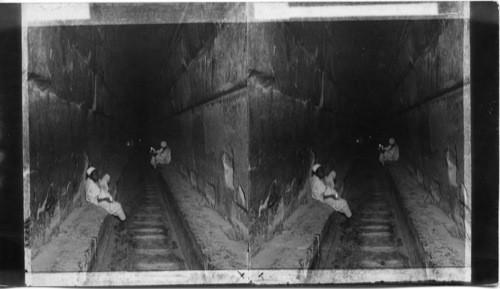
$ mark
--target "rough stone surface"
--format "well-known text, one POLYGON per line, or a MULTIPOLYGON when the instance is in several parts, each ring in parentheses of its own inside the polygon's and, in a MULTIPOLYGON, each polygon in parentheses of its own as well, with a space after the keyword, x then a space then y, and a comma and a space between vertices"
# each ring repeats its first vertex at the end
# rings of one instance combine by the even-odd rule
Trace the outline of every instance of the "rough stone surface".
POLYGON ((447 20, 436 23, 415 22, 410 25, 408 38, 398 55, 395 69, 400 71, 400 81, 391 102, 392 106, 390 113, 396 114, 388 127, 400 144, 402 157, 408 161, 415 176, 423 185, 438 207, 442 209, 454 220, 456 228, 452 229, 461 237, 465 236, 465 199, 460 187, 464 182, 464 109, 470 109, 463 106, 464 98, 469 97, 462 88, 464 81, 463 47, 464 31, 464 24, 462 20, 447 20), (432 98, 436 98, 431 101, 425 101, 432 98))
MULTIPOLYGON (((162 64, 169 68, 163 71, 159 77, 168 80, 162 83, 152 83, 153 91, 162 91, 168 93, 162 108, 155 116, 159 118, 156 126, 161 133, 154 133, 155 142, 162 138, 166 138, 172 150, 172 159, 191 175, 196 174, 196 183, 190 182, 217 212, 230 221, 238 232, 237 239, 245 239, 248 235, 248 219, 246 211, 248 206, 250 189, 248 178, 248 131, 246 90, 241 88, 228 92, 243 81, 246 75, 245 42, 245 24, 227 24, 220 26, 212 24, 197 24, 179 28, 180 41, 173 45, 171 53, 167 51, 162 64), (172 84, 166 88, 164 83, 172 84), (210 99, 221 96, 214 101, 210 99)), ((166 35, 161 33, 160 39, 168 43, 166 35)), ((152 110, 155 103, 150 103, 152 110)))
POLYGON ((328 57, 335 46, 321 37, 337 29, 346 32, 345 27, 322 23, 235 23, 221 25, 199 24, 175 27, 148 28, 157 38, 148 38, 149 43, 169 45, 170 49, 143 60, 155 67, 162 66, 159 74, 149 80, 150 95, 164 94, 149 104, 151 126, 154 130, 154 143, 165 137, 172 148, 174 161, 189 174, 196 174, 196 183, 191 183, 220 214, 229 220, 238 231, 243 231, 242 236, 249 236, 253 253, 257 252, 260 246, 282 230, 283 223, 293 212, 299 203, 300 192, 306 192, 304 185, 313 159, 328 164, 329 168, 335 167, 338 156, 346 151, 343 147, 354 133, 351 125, 345 125, 354 118, 341 110, 348 107, 335 81, 340 76, 335 58, 328 57), (178 35, 178 41, 173 41, 172 34, 178 35), (246 89, 239 86, 246 83, 246 89))
MULTIPOLYGON (((308 179, 303 190, 301 197, 300 202, 290 215, 282 223, 281 230, 274 232, 269 240, 260 246, 258 252, 254 252, 251 258, 251 269, 255 270, 260 269, 290 269, 307 270, 313 268, 313 263, 319 252, 320 246, 324 246, 328 247, 328 244, 322 245, 322 242, 327 242, 326 236, 328 229, 324 226, 331 226, 339 219, 340 215, 333 212, 332 208, 325 204, 312 199, 309 188, 310 184, 308 179)), ((352 161, 349 157, 344 159, 340 159, 336 162, 335 169, 337 173, 337 181, 342 184, 351 168, 352 161)))
POLYGON ((109 27, 40 27, 28 29, 28 78, 30 161, 30 220, 24 220, 30 223, 30 246, 33 258, 37 255, 41 246, 49 241, 53 235, 58 233, 61 224, 74 208, 79 207, 84 201, 82 183, 85 177, 85 170, 90 165, 96 166, 99 170, 110 174, 112 187, 119 179, 121 170, 126 160, 127 151, 124 145, 127 135, 124 131, 123 122, 130 109, 126 101, 118 101, 116 95, 127 90, 121 87, 120 65, 116 60, 118 55, 106 50, 119 35, 111 36, 113 28, 109 27), (109 39, 104 39, 104 35, 110 35, 109 39))
POLYGON ((60 226, 58 234, 53 237, 51 241, 41 247, 40 252, 32 261, 32 272, 86 272, 90 267, 92 259, 96 251, 99 232, 101 225, 108 214, 104 209, 88 204, 74 210, 60 226))
POLYGON ((315 23, 300 24, 274 23, 251 23, 248 29, 248 65, 251 70, 248 81, 249 118, 251 199, 249 212, 252 223, 250 230, 252 254, 257 253, 260 246, 282 230, 285 220, 292 214, 299 204, 300 192, 310 192, 305 184, 314 160, 322 163, 330 169, 338 167, 339 155, 345 152, 342 134, 348 139, 349 130, 344 122, 345 116, 338 112, 341 100, 334 83, 335 73, 331 68, 326 68, 321 60, 332 47, 320 35, 328 32, 327 25, 315 23))
MULTIPOLYGON (((427 191, 429 198, 455 221, 445 229, 455 236, 464 236, 464 228, 464 191, 463 92, 458 86, 464 82, 462 61, 463 22, 459 20, 427 21, 326 22, 210 23, 194 23, 179 25, 44 27, 30 28, 28 38, 30 45, 29 55, 31 190, 32 247, 33 253, 53 235, 71 210, 81 204, 81 184, 86 166, 91 162, 118 179, 124 155, 117 145, 132 136, 144 138, 154 146, 165 139, 172 151, 172 161, 203 202, 231 225, 221 228, 226 237, 232 240, 249 242, 251 255, 258 256, 268 243, 288 229, 287 225, 309 194, 307 180, 313 162, 321 162, 327 169, 337 169, 351 157, 349 145, 381 116, 394 115, 394 126, 386 131, 395 135, 403 156, 417 180, 427 191), (431 102, 422 102, 440 95, 431 102)), ((100 5, 105 13, 114 5, 100 5)))
POLYGON ((235 230, 233 230, 231 224, 217 213, 190 183, 188 179, 181 176, 172 165, 161 168, 160 173, 168 185, 176 203, 180 210, 181 218, 185 219, 189 231, 193 234, 197 243, 201 248, 202 253, 207 263, 203 265, 207 268, 219 270, 242 270, 247 269, 247 247, 246 243, 235 238, 235 230))
POLYGON ((445 211, 438 207, 435 202, 424 189, 404 167, 402 163, 393 164, 389 169, 390 173, 402 198, 404 208, 415 227, 418 237, 422 243, 426 254, 426 260, 430 268, 457 267, 461 267, 465 265, 465 254, 466 250, 464 237, 460 236, 453 219, 447 215, 445 211))

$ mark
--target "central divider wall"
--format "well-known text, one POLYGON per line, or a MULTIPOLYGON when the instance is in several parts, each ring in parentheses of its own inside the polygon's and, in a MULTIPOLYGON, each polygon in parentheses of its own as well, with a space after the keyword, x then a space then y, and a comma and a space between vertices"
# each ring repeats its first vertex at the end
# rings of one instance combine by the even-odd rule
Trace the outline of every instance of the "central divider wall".
POLYGON ((171 147, 174 161, 178 162, 183 173, 205 198, 212 208, 228 219, 232 223, 235 230, 230 237, 239 240, 248 240, 248 220, 246 212, 248 191, 248 132, 246 120, 239 117, 246 114, 248 109, 246 97, 246 88, 229 94, 226 99, 220 99, 213 103, 201 106, 172 118, 166 128, 168 132, 180 130, 180 136, 176 138, 168 137, 171 147))
MULTIPOLYGON (((326 170, 338 169, 348 161, 345 147, 340 137, 349 135, 351 125, 345 122, 345 115, 339 112, 343 101, 334 83, 334 62, 325 60, 335 40, 326 41, 324 37, 334 26, 319 22, 298 22, 296 23, 248 23, 248 64, 251 69, 248 79, 250 162, 251 199, 249 213, 252 225, 250 231, 252 256, 256 255, 263 244, 282 232, 284 222, 295 210, 301 202, 305 202, 310 191, 308 179, 314 161, 322 163, 326 170)), ((310 236, 313 243, 314 236, 310 236)))
POLYGON ((344 102, 334 83, 333 62, 327 65, 318 59, 325 58, 332 45, 321 37, 328 29, 325 25, 314 23, 287 24, 283 23, 231 23, 227 24, 189 24, 179 28, 177 42, 164 52, 163 65, 169 68, 161 72, 160 79, 174 80, 169 88, 163 84, 169 81, 154 80, 150 90, 157 102, 150 102, 151 123, 155 143, 165 138, 172 151, 172 159, 213 208, 232 223, 234 231, 225 233, 231 238, 249 243, 251 255, 256 254, 262 244, 281 232, 282 225, 308 193, 307 181, 313 159, 320 161, 332 170, 341 165, 345 151, 339 136, 351 134, 348 117, 339 111, 344 102))
MULTIPOLYGON (((249 222, 247 213, 250 191, 248 172, 248 108, 247 93, 244 82, 246 73, 245 43, 246 24, 226 24, 219 26, 212 24, 194 24, 179 28, 180 39, 169 62, 164 65, 179 67, 179 74, 168 92, 169 97, 161 98, 160 129, 166 138, 172 152, 172 159, 210 205, 233 225, 233 230, 226 233, 229 238, 247 242, 249 222), (187 55, 183 52, 186 47, 196 47, 193 52, 187 55)), ((164 77, 169 79, 171 72, 165 71, 164 77)))
POLYGON ((388 120, 387 125, 394 134, 401 148, 401 157, 408 161, 408 168, 428 193, 430 201, 443 210, 454 220, 455 224, 447 227, 450 234, 459 239, 467 238, 465 227, 471 221, 465 219, 471 207, 467 206, 471 191, 466 189, 466 177, 468 168, 464 166, 466 154, 464 139, 464 120, 464 111, 471 108, 464 106, 464 100, 469 98, 470 77, 466 61, 468 48, 464 44, 468 36, 467 23, 460 19, 450 19, 437 22, 424 22, 412 21, 408 23, 408 39, 401 48, 395 59, 394 69, 399 72, 393 95, 391 97, 390 114, 395 116, 388 120))

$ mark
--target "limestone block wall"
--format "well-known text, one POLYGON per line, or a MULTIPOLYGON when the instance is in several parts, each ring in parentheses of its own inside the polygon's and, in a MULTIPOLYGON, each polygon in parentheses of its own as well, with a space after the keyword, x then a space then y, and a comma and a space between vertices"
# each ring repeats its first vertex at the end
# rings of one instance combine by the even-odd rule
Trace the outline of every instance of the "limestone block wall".
POLYGON ((323 39, 329 26, 315 23, 233 23, 221 25, 192 24, 179 28, 177 41, 163 40, 169 48, 154 57, 161 60, 159 66, 164 67, 160 79, 156 78, 149 83, 153 98, 158 100, 150 106, 154 139, 153 144, 165 138, 172 150, 172 158, 211 206, 233 223, 238 239, 248 241, 254 255, 262 244, 280 232, 283 222, 308 195, 307 181, 314 158, 331 168, 339 166, 345 151, 340 136, 350 134, 349 115, 341 111, 345 106, 345 100, 335 85, 335 62, 328 57, 332 44, 323 39), (171 86, 164 85, 173 79, 171 86))
MULTIPOLYGON (((162 77, 168 79, 174 77, 174 81, 159 105, 160 125, 154 137, 156 143, 162 138, 166 139, 172 151, 172 159, 180 168, 193 185, 206 200, 209 205, 232 223, 234 230, 228 237, 239 240, 248 240, 248 214, 247 213, 250 195, 250 185, 248 175, 248 107, 247 92, 244 85, 246 74, 245 42, 246 26, 242 24, 226 24, 222 27, 211 24, 199 24, 180 28, 180 38, 169 61, 164 63, 167 68, 162 77), (174 75, 172 71, 180 71, 174 75)), ((164 88, 156 90, 165 93, 164 88)))
POLYGON ((409 168, 429 193, 429 199, 453 218, 455 226, 447 228, 452 236, 463 238, 465 233, 464 216, 466 208, 465 200, 470 194, 464 187, 464 108, 464 99, 469 97, 470 80, 466 68, 464 73, 464 22, 460 20, 443 20, 438 22, 420 22, 410 23, 406 41, 398 56, 396 69, 400 72, 396 88, 391 103, 391 113, 395 115, 388 124, 401 146, 401 156, 410 163, 409 168))
POLYGON ((346 135, 351 125, 346 126, 345 115, 339 112, 342 101, 334 83, 335 72, 331 68, 335 63, 326 64, 324 59, 332 45, 322 37, 328 28, 321 23, 249 23, 249 66, 252 70, 248 80, 250 155, 250 176, 251 190, 250 217, 253 225, 250 230, 252 255, 257 253, 261 244, 281 233, 283 223, 294 211, 301 201, 307 201, 310 191, 307 183, 313 161, 320 162, 329 169, 336 169, 345 160, 340 157, 345 151, 340 135, 346 135))
POLYGON ((109 56, 104 54, 100 34, 105 33, 98 27, 54 27, 28 28, 28 80, 30 173, 29 177, 30 199, 30 219, 25 221, 29 224, 30 242, 33 258, 38 253, 38 249, 57 233, 60 225, 73 209, 83 203, 82 188, 86 168, 91 164, 98 167, 100 171, 110 173, 112 184, 118 180, 127 155, 123 140, 118 136, 123 132, 120 123, 120 105, 109 88, 110 77, 106 78, 116 66, 103 66, 101 62, 109 56))

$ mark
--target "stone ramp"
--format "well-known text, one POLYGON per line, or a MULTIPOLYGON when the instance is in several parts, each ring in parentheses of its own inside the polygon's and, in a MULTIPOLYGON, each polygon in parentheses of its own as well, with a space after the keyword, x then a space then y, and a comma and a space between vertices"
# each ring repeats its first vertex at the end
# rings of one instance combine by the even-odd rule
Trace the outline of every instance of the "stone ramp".
MULTIPOLYGON (((335 234, 340 222, 344 218, 344 215, 333 211, 329 205, 313 200, 310 193, 309 186, 309 181, 307 181, 304 187, 306 191, 298 206, 292 214, 284 221, 282 231, 274 235, 272 239, 263 244, 258 252, 251 257, 251 269, 315 269, 320 261, 320 255, 326 244, 335 234)), ((336 172, 337 174, 336 183, 345 185, 345 181, 350 173, 352 161, 347 161, 336 163, 336 172)))
POLYGON ((289 218, 284 222, 282 232, 274 237, 263 245, 258 253, 252 257, 252 269, 308 269, 312 267, 318 252, 318 246, 323 237, 325 229, 335 223, 336 219, 342 218, 339 213, 335 213, 331 207, 323 203, 318 202, 307 196, 307 204, 301 204, 289 218))
POLYGON ((176 219, 173 223, 177 226, 176 231, 183 231, 178 234, 180 238, 184 238, 181 245, 188 245, 191 256, 185 256, 193 260, 189 263, 201 264, 202 269, 229 270, 248 269, 247 244, 242 242, 236 241, 229 238, 224 231, 224 228, 232 227, 230 223, 224 219, 215 211, 210 206, 206 201, 189 182, 186 178, 181 175, 172 164, 165 166, 158 166, 158 174, 164 183, 164 187, 162 193, 167 207, 176 219))
POLYGON ((397 162, 390 163, 387 169, 391 181, 400 196, 403 209, 411 222, 414 229, 413 233, 421 244, 422 249, 427 267, 463 267, 465 263, 465 238, 457 238, 452 236, 452 231, 454 224, 453 220, 442 210, 438 208, 429 193, 426 192, 422 185, 418 182, 416 177, 412 175, 403 159, 397 162))
POLYGON ((161 198, 161 186, 159 186, 155 172, 137 159, 135 170, 125 172, 128 181, 125 189, 131 192, 127 204, 127 219, 123 222, 109 228, 109 241, 99 249, 104 253, 96 266, 96 271, 116 271, 127 272, 150 271, 169 271, 192 270, 187 264, 178 238, 168 211, 161 198))
POLYGON ((128 221, 122 230, 127 232, 126 236, 132 239, 134 249, 130 261, 134 263, 133 268, 136 271, 171 271, 184 270, 188 269, 179 245, 179 241, 175 232, 172 226, 172 221, 160 198, 160 190, 155 179, 156 175, 149 168, 143 167, 139 172, 138 186, 139 190, 134 197, 132 210, 128 221))
POLYGON ((315 245, 317 241, 316 234, 322 234, 325 227, 333 210, 328 205, 315 201, 308 197, 306 203, 299 206, 294 213, 284 222, 282 232, 263 245, 259 251, 249 260, 250 256, 247 252, 247 244, 230 240, 224 232, 223 228, 230 227, 230 223, 225 220, 216 212, 212 210, 202 197, 174 167, 162 167, 159 171, 171 190, 180 211, 202 252, 202 258, 209 258, 208 267, 215 269, 247 269, 249 265, 251 269, 286 269, 309 268, 315 256, 315 245))
POLYGON ((75 209, 73 211, 60 226, 58 234, 51 239, 47 244, 40 248, 39 253, 31 262, 32 272, 84 272, 90 269, 96 250, 101 227, 106 217, 112 218, 105 210, 90 204, 84 204, 83 206, 75 209))
POLYGON ((390 188, 387 182, 383 168, 374 162, 368 162, 358 161, 353 170, 349 198, 354 209, 353 218, 348 222, 343 222, 339 230, 339 238, 329 245, 333 247, 323 264, 324 268, 341 269, 385 269, 410 268, 409 255, 401 234, 401 225, 398 221, 395 206, 392 200, 390 188))
MULTIPOLYGON (((312 269, 318 257, 318 246, 326 234, 330 234, 333 227, 337 225, 342 216, 327 205, 313 200, 308 194, 290 217, 284 222, 282 231, 267 242, 262 245, 258 252, 247 254, 247 244, 231 240, 224 232, 224 228, 231 227, 230 223, 224 219, 207 204, 205 200, 190 183, 188 179, 180 174, 174 165, 159 167, 158 172, 165 182, 171 192, 163 195, 171 194, 175 204, 178 208, 181 219, 186 225, 186 229, 200 250, 198 258, 205 261, 204 267, 210 269, 227 269, 231 270, 238 269, 312 269)), ((350 167, 350 162, 337 171, 337 181, 340 182, 344 180, 350 167)))

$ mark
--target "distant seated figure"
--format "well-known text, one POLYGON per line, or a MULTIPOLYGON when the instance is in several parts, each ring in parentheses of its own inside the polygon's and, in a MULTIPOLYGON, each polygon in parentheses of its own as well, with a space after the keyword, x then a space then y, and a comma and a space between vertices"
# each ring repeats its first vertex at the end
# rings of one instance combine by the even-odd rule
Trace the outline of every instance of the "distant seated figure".
POLYGON ((161 148, 155 151, 152 147, 150 150, 152 156, 151 161, 151 165, 156 169, 157 164, 169 164, 171 160, 171 153, 170 149, 167 145, 166 141, 162 141, 161 144, 161 148))
POLYGON ((399 146, 395 143, 395 139, 390 137, 389 141, 389 145, 385 147, 381 145, 379 145, 379 149, 381 152, 379 156, 379 160, 384 167, 386 161, 398 161, 399 157, 399 146))
POLYGON ((123 221, 127 218, 126 217, 121 205, 119 202, 113 201, 113 196, 108 192, 109 186, 109 181, 110 177, 107 173, 102 179, 99 180, 98 172, 95 167, 90 167, 87 171, 87 178, 85 181, 84 186, 86 197, 87 202, 91 203, 95 205, 103 208, 109 213, 116 216, 123 221))
POLYGON ((336 174, 333 170, 325 177, 323 169, 320 164, 315 164, 312 169, 311 190, 313 199, 325 203, 329 205, 336 211, 345 214, 347 218, 351 218, 352 213, 347 203, 348 202, 340 197, 334 186, 336 174))

